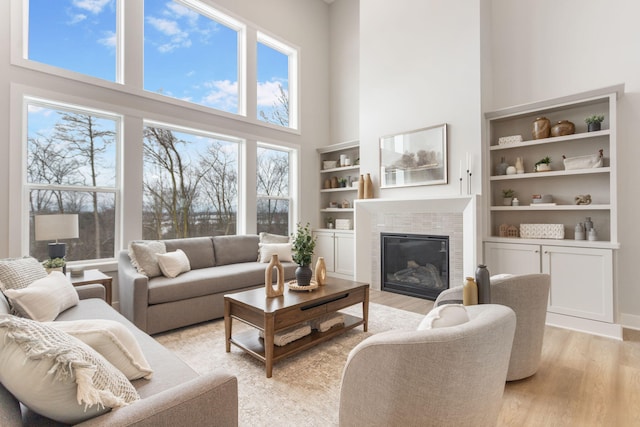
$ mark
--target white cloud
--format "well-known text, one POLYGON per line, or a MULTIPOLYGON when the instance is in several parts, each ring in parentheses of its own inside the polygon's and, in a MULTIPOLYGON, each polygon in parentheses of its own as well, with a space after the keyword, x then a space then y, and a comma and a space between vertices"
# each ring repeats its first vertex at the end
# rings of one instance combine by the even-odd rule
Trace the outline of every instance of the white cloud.
POLYGON ((116 46, 117 41, 116 34, 115 32, 107 31, 109 32, 105 32, 105 37, 98 40, 98 44, 99 43, 109 48, 115 48, 116 46))
POLYGON ((158 50, 162 53, 170 52, 180 47, 191 47, 191 41, 188 32, 182 30, 177 22, 173 20, 151 17, 147 17, 147 22, 157 30, 170 38, 169 42, 159 45, 158 50))
POLYGON ((105 6, 113 0, 73 0, 73 5, 81 9, 86 10, 94 14, 101 13, 105 6))
POLYGON ((72 18, 68 21, 68 24, 73 25, 83 21, 87 19, 87 15, 83 14, 76 14, 70 17, 72 18))
POLYGON ((182 5, 178 4, 174 2, 166 3, 167 10, 163 12, 166 16, 177 17, 179 18, 184 17, 188 19, 193 22, 197 21, 198 17, 198 13, 182 5))
POLYGON ((217 80, 215 81, 207 82, 204 86, 209 90, 206 96, 202 99, 202 103, 205 105, 220 109, 224 111, 237 111, 238 86, 237 82, 232 82, 228 80, 217 80))
POLYGON ((272 81, 265 82, 258 82, 257 87, 257 106, 272 106, 279 103, 278 98, 280 94, 279 86, 282 84, 277 81, 272 81))

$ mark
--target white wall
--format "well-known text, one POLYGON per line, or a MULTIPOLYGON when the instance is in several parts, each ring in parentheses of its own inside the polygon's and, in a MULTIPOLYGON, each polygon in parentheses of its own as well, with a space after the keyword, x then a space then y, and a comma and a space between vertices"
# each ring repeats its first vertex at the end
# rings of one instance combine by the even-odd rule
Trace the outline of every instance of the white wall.
POLYGON ((532 0, 526 1, 492 0, 491 22, 493 59, 491 66, 493 76, 491 110, 571 94, 625 82, 625 94, 618 103, 618 167, 619 233, 621 248, 617 253, 618 274, 616 278, 619 321, 623 325, 640 328, 640 284, 636 268, 640 251, 640 230, 637 219, 639 206, 637 186, 640 178, 638 163, 640 157, 640 129, 637 123, 640 116, 640 28, 636 19, 640 14, 640 2, 633 0, 612 0, 604 3, 580 0, 532 0))
POLYGON ((359 75, 360 65, 359 46, 360 42, 359 29, 359 8, 360 0, 337 0, 330 5, 330 109, 331 139, 326 144, 357 140, 359 136, 359 75))
POLYGON ((471 192, 480 192, 481 89, 480 80, 480 0, 457 0, 454 6, 448 0, 367 0, 360 2, 360 116, 361 172, 371 173, 375 186, 379 185, 379 162, 378 141, 381 136, 403 132, 443 123, 449 124, 449 185, 442 185, 376 190, 376 197, 403 198, 459 194, 459 162, 469 151, 475 167, 471 192))

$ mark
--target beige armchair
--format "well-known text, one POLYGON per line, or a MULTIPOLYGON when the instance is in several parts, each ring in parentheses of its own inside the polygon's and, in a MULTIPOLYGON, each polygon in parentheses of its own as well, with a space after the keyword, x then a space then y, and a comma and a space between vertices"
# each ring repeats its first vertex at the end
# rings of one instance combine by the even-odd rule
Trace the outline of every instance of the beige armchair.
MULTIPOLYGON (((550 276, 546 274, 529 274, 525 275, 500 275, 491 277, 491 303, 505 305, 513 309, 517 318, 517 325, 511 353, 511 357, 507 381, 511 381, 526 378, 536 373, 540 363, 550 286, 550 276)), ((434 302, 436 307, 450 300, 462 300, 462 286, 443 291, 434 302)))
POLYGON ((374 335, 366 339, 353 349, 349 355, 343 374, 340 395, 339 420, 341 426, 440 426, 495 426, 501 406, 516 319, 513 311, 506 306, 487 304, 467 308, 471 321, 455 326, 424 330, 391 331, 374 335))

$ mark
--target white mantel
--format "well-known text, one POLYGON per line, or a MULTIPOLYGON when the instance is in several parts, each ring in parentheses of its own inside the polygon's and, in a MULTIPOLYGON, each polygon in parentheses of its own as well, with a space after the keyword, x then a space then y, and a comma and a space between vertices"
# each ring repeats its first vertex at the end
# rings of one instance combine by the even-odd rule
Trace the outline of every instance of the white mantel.
POLYGON ((380 290, 380 232, 400 232, 420 234, 433 234, 448 235, 450 239, 450 256, 451 286, 461 285, 464 275, 473 275, 476 267, 482 258, 479 220, 480 196, 476 195, 410 199, 372 199, 356 200, 354 204, 355 210, 354 220, 355 236, 355 281, 369 283, 372 289, 380 290))

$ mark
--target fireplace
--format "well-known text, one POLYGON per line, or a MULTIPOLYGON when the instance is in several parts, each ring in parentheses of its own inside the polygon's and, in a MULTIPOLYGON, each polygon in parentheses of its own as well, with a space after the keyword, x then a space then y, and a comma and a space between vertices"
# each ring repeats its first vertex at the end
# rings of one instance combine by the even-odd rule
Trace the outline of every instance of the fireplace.
POLYGON ((381 249, 381 290, 433 300, 444 290, 449 288, 449 236, 396 233, 380 233, 381 249))

